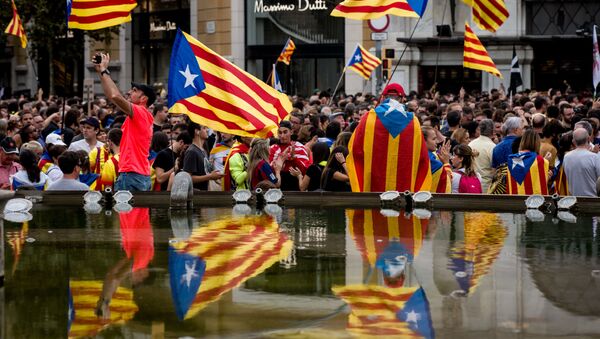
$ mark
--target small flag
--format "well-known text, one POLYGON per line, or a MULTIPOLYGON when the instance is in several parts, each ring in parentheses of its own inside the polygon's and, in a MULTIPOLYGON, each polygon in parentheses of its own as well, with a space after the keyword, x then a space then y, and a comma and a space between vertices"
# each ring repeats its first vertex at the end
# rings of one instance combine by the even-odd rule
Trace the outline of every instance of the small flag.
POLYGON ((374 55, 370 53, 359 44, 348 62, 347 67, 356 72, 362 77, 367 80, 370 78, 372 71, 380 65, 382 61, 374 55))
POLYGON ((509 16, 509 13, 505 5, 504 0, 463 0, 463 2, 472 8, 473 20, 479 28, 493 32, 495 32, 506 20, 509 16))
POLYGON ((417 192, 423 190, 428 190, 431 186, 431 178, 430 163, 419 120, 413 113, 406 111, 403 105, 396 101, 388 99, 361 119, 349 143, 349 154, 347 161, 349 179, 353 192, 384 192, 390 190, 417 192))
POLYGON ((463 67, 485 71, 502 79, 503 77, 492 60, 487 51, 466 21, 465 23, 464 52, 463 67))
POLYGON ((597 36, 597 29, 596 31, 597 26, 595 25, 594 24, 593 31, 593 75, 594 93, 596 94, 598 86, 600 82, 600 54, 597 36))
POLYGON ((67 0, 66 4, 67 24, 68 28, 72 29, 91 30, 95 30, 117 25, 131 21, 131 12, 137 5, 137 0, 108 0, 104 1, 98 0, 67 0))
POLYGON ((515 47, 513 45, 513 56, 511 64, 510 83, 510 85, 508 90, 509 94, 515 93, 517 91, 517 87, 522 86, 523 84, 521 73, 521 71, 518 60, 518 56, 517 56, 515 47))
POLYGON ((290 65, 291 57, 295 49, 295 43, 289 37, 284 47, 277 60, 277 62, 282 62, 286 64, 286 65, 290 65))
POLYGON ((276 71, 276 64, 273 64, 273 69, 271 77, 271 86, 280 92, 283 92, 283 89, 281 84, 280 79, 277 72, 276 71))
POLYGON ((178 31, 172 50, 168 90, 168 98, 169 112, 176 113, 184 113, 189 116, 191 120, 214 130, 242 136, 265 138, 271 136, 276 131, 281 120, 287 116, 292 109, 291 103, 286 95, 279 92, 267 84, 239 68, 201 43, 187 33, 178 31))
POLYGON ((419 17, 419 14, 412 9, 407 0, 345 0, 335 7, 330 16, 343 17, 350 19, 363 20, 379 18, 387 14, 404 17, 419 17))
POLYGON ((509 155, 507 166, 508 166, 507 177, 507 194, 513 194, 526 195, 537 194, 548 195, 547 179, 547 175, 549 168, 549 162, 535 152, 523 152, 509 155))
POLYGON ((22 48, 26 48, 27 44, 27 38, 19 15, 14 1, 11 1, 12 5, 13 16, 9 24, 5 30, 5 33, 9 34, 14 35, 20 38, 22 48))

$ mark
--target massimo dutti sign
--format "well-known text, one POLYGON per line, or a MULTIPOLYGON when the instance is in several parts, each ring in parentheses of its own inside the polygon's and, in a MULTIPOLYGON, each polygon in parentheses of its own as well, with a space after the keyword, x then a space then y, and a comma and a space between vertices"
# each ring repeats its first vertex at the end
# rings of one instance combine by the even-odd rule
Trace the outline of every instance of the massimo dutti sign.
POLYGON ((284 1, 262 0, 255 0, 254 5, 254 13, 277 12, 291 12, 295 11, 299 12, 314 11, 324 11, 328 10, 325 0, 298 0, 284 1))

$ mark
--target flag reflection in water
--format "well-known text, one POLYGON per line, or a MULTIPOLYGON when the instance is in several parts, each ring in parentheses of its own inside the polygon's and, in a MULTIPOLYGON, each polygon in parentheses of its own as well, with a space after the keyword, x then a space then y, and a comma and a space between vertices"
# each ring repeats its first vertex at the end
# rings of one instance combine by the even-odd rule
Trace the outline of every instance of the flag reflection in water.
POLYGON ((138 309, 133 299, 133 292, 130 288, 118 287, 112 296, 112 300, 110 301, 108 317, 98 317, 97 310, 98 302, 103 290, 103 280, 85 281, 80 281, 70 280, 69 285, 68 333, 69 338, 93 337, 101 331, 109 326, 117 324, 122 324, 133 318, 138 309))
POLYGON ((428 220, 421 220, 412 215, 405 217, 402 213, 395 217, 385 217, 375 210, 348 210, 348 230, 365 262, 375 274, 382 273, 384 286, 371 283, 333 287, 333 293, 347 303, 351 310, 347 327, 349 332, 360 337, 378 336, 383 337, 416 337, 433 338, 434 334, 427 297, 424 290, 419 286, 406 286, 405 277, 407 270, 419 253, 423 239, 427 232, 428 220))
POLYGON ((208 304, 217 300, 223 295, 252 277, 261 273, 278 261, 288 256, 292 246, 292 241, 288 240, 284 234, 279 232, 279 226, 271 216, 250 216, 248 217, 236 217, 219 220, 195 229, 189 239, 171 244, 169 255, 169 270, 172 295, 178 317, 182 319, 189 319, 205 308, 208 304))
POLYGON ((489 272, 493 264, 500 253, 507 235, 507 231, 501 219, 497 214, 481 212, 482 213, 464 213, 464 241, 458 241, 450 248, 450 260, 449 267, 454 273, 455 278, 459 285, 462 291, 466 294, 472 293, 475 289, 482 277, 489 272))

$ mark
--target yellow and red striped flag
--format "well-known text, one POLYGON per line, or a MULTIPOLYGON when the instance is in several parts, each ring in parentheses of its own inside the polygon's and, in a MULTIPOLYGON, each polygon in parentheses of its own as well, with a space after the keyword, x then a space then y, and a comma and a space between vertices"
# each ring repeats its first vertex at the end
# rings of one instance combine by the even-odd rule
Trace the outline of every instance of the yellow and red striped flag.
POLYGON ((228 61, 188 34, 179 30, 173 46, 170 66, 168 94, 169 113, 185 113, 193 121, 217 131, 243 136, 265 138, 274 134, 281 120, 287 116, 293 107, 287 95, 282 93, 228 61))
POLYGON ((137 5, 137 0, 67 0, 67 22, 68 28, 86 30, 95 30, 117 25, 131 21, 131 12, 137 5))
POLYGON ((284 47, 277 60, 277 62, 282 62, 288 65, 290 64, 292 55, 295 50, 295 44, 291 38, 289 38, 284 46, 284 47))
POLYGON ((510 16, 505 4, 504 0, 463 0, 463 2, 472 8, 473 20, 478 26, 479 28, 493 32, 495 32, 506 20, 510 16))
POLYGON ((464 51, 463 67, 481 70, 489 73, 502 79, 503 77, 492 60, 487 51, 466 21, 465 24, 464 51))
POLYGON ((137 312, 138 308, 133 299, 133 292, 130 288, 118 287, 111 297, 108 307, 109 311, 103 315, 108 318, 96 315, 97 305, 103 291, 103 281, 99 280, 95 281, 86 281, 70 280, 69 286, 68 338, 94 337, 103 330, 114 324, 123 324, 132 319, 137 312))
POLYGON ((359 44, 350 59, 347 65, 348 68, 355 71, 362 77, 367 80, 370 78, 372 71, 380 65, 382 61, 374 55, 370 53, 359 44))
POLYGON ((453 271, 460 289, 466 294, 473 293, 480 281, 491 269, 495 261, 499 255, 503 247, 505 239, 508 233, 501 218, 497 214, 484 212, 479 213, 464 213, 464 240, 455 242, 450 250, 450 255, 449 268, 453 271))
POLYGON ((507 175, 507 193, 515 195, 530 195, 535 194, 548 195, 548 179, 547 174, 549 170, 549 162, 540 155, 535 152, 523 152, 521 153, 509 155, 507 175))
POLYGON ((5 30, 5 33, 9 34, 14 35, 20 38, 22 48, 26 48, 27 44, 27 38, 23 26, 22 22, 19 15, 14 1, 11 1, 12 5, 13 17, 9 24, 5 30))
POLYGON ((330 15, 337 17, 343 17, 351 19, 362 20, 373 19, 381 17, 387 14, 392 15, 406 17, 419 17, 419 15, 414 11, 406 0, 345 0, 336 6, 330 15))
POLYGON ((188 264, 181 278, 177 277, 176 284, 171 286, 172 290, 177 290, 179 298, 174 302, 190 306, 181 309, 180 319, 189 319, 206 307, 210 303, 216 301, 223 295, 253 277, 261 273, 280 260, 286 258, 289 254, 293 244, 284 233, 279 232, 279 227, 275 219, 269 216, 249 216, 228 218, 215 221, 202 227, 196 228, 188 240, 173 244, 172 248, 175 253, 198 258, 201 263, 195 264, 188 264), (193 279, 196 286, 200 285, 196 293, 190 296, 190 300, 184 301, 190 285, 194 285, 193 279), (190 277, 190 284, 186 283, 185 277, 190 277))
POLYGON ((430 162, 418 119, 413 113, 406 111, 405 106, 396 101, 388 99, 361 119, 357 128, 353 134, 349 144, 349 154, 347 159, 349 179, 353 192, 384 192, 390 190, 417 192, 423 190, 429 190, 431 186, 431 178, 430 162))

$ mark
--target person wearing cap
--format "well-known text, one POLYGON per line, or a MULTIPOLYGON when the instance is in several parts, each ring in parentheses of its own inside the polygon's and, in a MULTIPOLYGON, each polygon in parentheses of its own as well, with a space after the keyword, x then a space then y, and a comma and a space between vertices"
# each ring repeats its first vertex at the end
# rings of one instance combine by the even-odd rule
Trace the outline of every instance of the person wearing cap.
POLYGON ((298 179, 290 173, 290 169, 293 168, 304 176, 311 163, 310 156, 308 150, 300 142, 292 141, 292 125, 290 121, 285 120, 280 123, 278 131, 278 142, 270 147, 270 156, 269 160, 272 164, 277 158, 282 158, 284 162, 281 172, 281 184, 280 188, 285 191, 299 191, 300 189, 298 179))
POLYGON ((100 78, 103 90, 107 98, 115 104, 127 116, 122 126, 123 131, 120 148, 119 175, 115 184, 115 190, 147 191, 151 188, 149 152, 152 135, 153 116, 147 108, 154 103, 156 96, 154 89, 147 85, 137 83, 133 83, 125 98, 111 78, 108 68, 110 58, 109 54, 100 53, 101 62, 94 66, 100 78))
POLYGON ((16 161, 18 158, 18 152, 15 141, 10 137, 5 137, 0 143, 0 189, 10 189, 11 185, 10 181, 10 177, 17 173, 21 168, 20 164, 16 161))
POLYGON ((92 149, 97 148, 101 148, 105 145, 97 139, 97 135, 100 129, 100 125, 98 120, 93 117, 88 117, 87 119, 81 122, 83 139, 71 143, 68 149, 69 151, 73 151, 84 150, 89 154, 92 149))
POLYGON ((394 83, 389 83, 384 89, 382 93, 382 101, 386 99, 393 99, 402 103, 403 102, 406 95, 404 90, 402 86, 400 84, 394 83))

